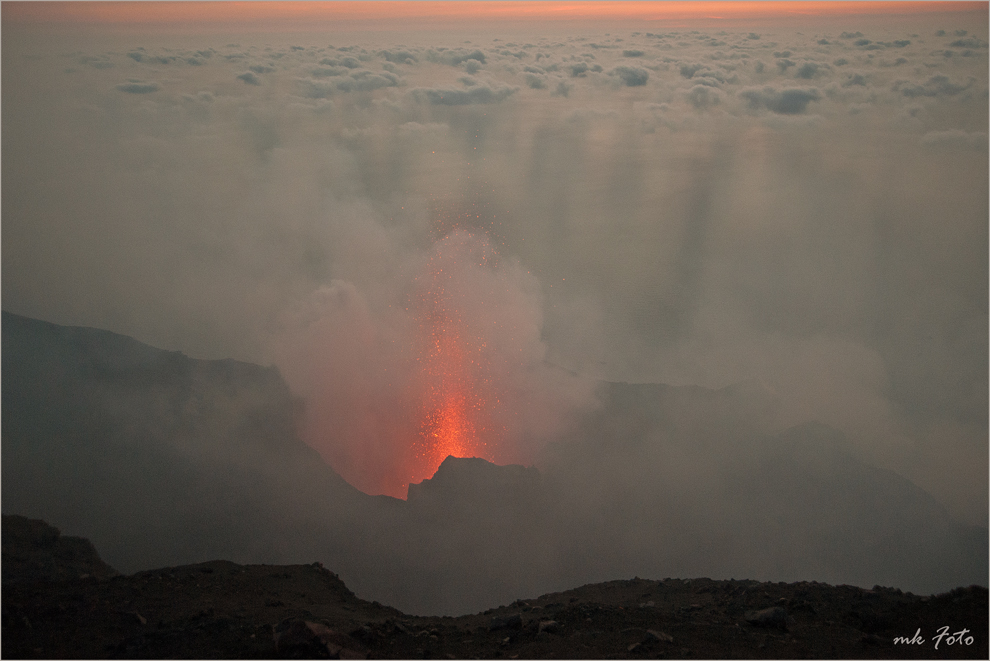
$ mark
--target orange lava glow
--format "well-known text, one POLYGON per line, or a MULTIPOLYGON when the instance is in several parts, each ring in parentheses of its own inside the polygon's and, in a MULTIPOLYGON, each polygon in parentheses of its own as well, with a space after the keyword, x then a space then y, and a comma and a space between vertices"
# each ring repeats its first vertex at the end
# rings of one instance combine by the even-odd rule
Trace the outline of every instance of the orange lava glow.
POLYGON ((493 458, 498 436, 498 428, 493 421, 494 408, 500 404, 488 370, 487 343, 462 317, 461 306, 467 293, 459 281, 473 266, 483 267, 492 254, 488 241, 462 230, 453 232, 438 243, 420 283, 422 290, 420 305, 420 362, 422 381, 422 406, 419 438, 413 450, 408 480, 412 483, 431 477, 446 456, 493 458))

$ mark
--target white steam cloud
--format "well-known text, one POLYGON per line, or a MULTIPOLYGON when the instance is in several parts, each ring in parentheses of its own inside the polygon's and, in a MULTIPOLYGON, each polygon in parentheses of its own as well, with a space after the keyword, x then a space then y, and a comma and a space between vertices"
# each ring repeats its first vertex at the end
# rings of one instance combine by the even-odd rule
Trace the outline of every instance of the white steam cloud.
POLYGON ((301 436, 349 481, 366 492, 404 496, 407 484, 430 477, 445 455, 433 457, 426 467, 415 459, 429 443, 423 421, 443 402, 435 401, 435 390, 456 385, 466 390, 468 413, 476 423, 477 442, 463 446, 470 456, 482 456, 498 463, 532 463, 545 443, 564 430, 575 412, 592 404, 592 383, 545 363, 546 346, 541 336, 542 304, 539 282, 514 259, 500 257, 487 238, 458 228, 418 254, 405 254, 407 268, 398 270, 394 282, 376 280, 376 293, 367 296, 355 284, 336 280, 318 290, 288 314, 275 341, 275 361, 288 383, 306 402, 301 425, 301 436), (439 313, 452 317, 443 332, 457 335, 451 348, 460 354, 456 365, 431 366, 431 348, 439 313), (454 374, 438 373, 444 367, 454 374))

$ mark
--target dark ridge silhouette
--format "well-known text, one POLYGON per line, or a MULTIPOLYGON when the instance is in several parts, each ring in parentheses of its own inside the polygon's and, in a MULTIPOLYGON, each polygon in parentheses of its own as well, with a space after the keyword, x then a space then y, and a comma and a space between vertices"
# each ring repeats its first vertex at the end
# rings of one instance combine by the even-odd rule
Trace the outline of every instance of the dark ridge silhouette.
POLYGON ((8 583, 67 580, 91 577, 102 579, 119 575, 117 571, 102 561, 92 542, 82 537, 62 536, 58 529, 47 525, 44 521, 15 515, 3 515, 2 532, 2 583, 8 583))
POLYGON ((987 530, 958 524, 934 498, 905 478, 865 462, 840 432, 812 421, 783 431, 773 427, 774 394, 755 381, 717 390, 650 384, 600 383, 601 407, 580 420, 573 431, 548 448, 536 467, 494 465, 477 458, 447 458, 433 478, 410 486, 408 501, 363 494, 349 485, 294 433, 300 408, 276 370, 230 360, 205 361, 154 348, 103 330, 65 327, 2 313, 3 513, 43 519, 68 534, 89 537, 110 565, 123 573, 218 560, 247 564, 325 563, 359 595, 417 614, 471 613, 523 597, 636 576, 846 583, 866 587, 879 584, 923 594, 943 592, 962 585, 987 585, 987 530))
MULTIPOLYGON (((868 589, 811 582, 785 584, 742 580, 714 581, 709 579, 617 580, 524 599, 480 613, 456 617, 418 617, 356 596, 336 574, 318 563, 299 565, 241 565, 223 560, 142 571, 129 576, 80 574, 80 556, 69 557, 50 542, 58 532, 40 521, 4 515, 2 653, 5 658, 513 658, 941 658, 987 658, 988 592, 980 587, 961 588, 930 598, 878 586, 868 589), (48 569, 43 575, 11 560, 30 556, 48 569), (27 571, 18 572, 8 581, 8 566, 27 571)), ((88 563, 102 565, 88 540, 77 540, 89 550, 88 563)), ((479 465, 467 470, 489 471, 479 465)))

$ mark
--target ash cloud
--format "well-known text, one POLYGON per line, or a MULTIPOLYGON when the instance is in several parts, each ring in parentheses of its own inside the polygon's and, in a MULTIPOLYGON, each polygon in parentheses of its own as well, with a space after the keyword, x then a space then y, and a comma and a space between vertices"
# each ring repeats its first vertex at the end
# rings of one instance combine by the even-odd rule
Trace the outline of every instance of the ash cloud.
POLYGON ((545 89, 547 85, 544 77, 534 73, 526 73, 524 77, 528 86, 533 89, 545 89))
POLYGON ((613 69, 609 74, 619 77, 625 86, 632 87, 646 85, 649 79, 649 72, 645 69, 638 67, 623 66, 613 69))
POLYGON ((687 93, 687 97, 693 107, 700 109, 704 109, 720 104, 720 95, 711 87, 699 84, 691 88, 687 93))
POLYGON ((452 50, 442 50, 438 52, 433 50, 427 51, 426 58, 431 61, 443 63, 448 65, 455 66, 468 63, 470 61, 474 61, 480 64, 486 64, 487 58, 486 54, 480 50, 476 49, 467 53, 462 50, 450 51, 452 50))
POLYGON ((967 147, 984 153, 987 149, 987 133, 978 131, 970 132, 954 129, 943 131, 934 131, 924 134, 921 139, 922 143, 930 146, 950 148, 967 147))
POLYGON ((159 91, 161 86, 155 82, 146 82, 137 80, 133 80, 126 83, 117 84, 116 88, 120 91, 133 94, 147 94, 159 91))
POLYGON ((739 96, 746 100, 750 108, 754 110, 767 109, 774 113, 791 115, 803 113, 807 108, 810 102, 820 100, 820 94, 816 88, 784 88, 778 89, 767 86, 762 88, 748 88, 740 91, 739 96))
POLYGON ((477 85, 467 89, 445 88, 416 88, 410 91, 413 98, 433 105, 448 106, 457 106, 479 104, 489 104, 498 103, 514 94, 519 88, 507 86, 499 86, 477 85))
POLYGON ((514 259, 497 256, 485 235, 456 229, 427 247, 402 251, 383 234, 368 238, 364 258, 389 256, 398 266, 393 275, 380 274, 367 293, 351 282, 332 281, 289 312, 277 337, 275 360, 290 386, 310 403, 303 416, 301 436, 350 482, 368 493, 387 493, 404 498, 406 486, 432 474, 406 474, 420 445, 428 385, 423 377, 431 340, 429 321, 434 305, 451 306, 461 346, 471 357, 472 390, 466 394, 484 401, 488 432, 479 431, 487 458, 500 464, 532 464, 545 443, 567 430, 571 415, 593 404, 592 383, 545 363, 546 347, 541 338, 542 315, 539 283, 514 259), (442 301, 435 300, 424 288, 439 273, 447 280, 442 301), (392 305, 381 306, 384 286, 392 305), (491 263, 478 263, 479 254, 490 256, 491 263))
POLYGON ((247 84, 256 86, 261 85, 261 82, 257 75, 253 72, 249 71, 250 72, 245 72, 237 76, 237 79, 242 81, 247 84))
POLYGON ((893 89, 900 92, 909 98, 922 97, 954 96, 970 88, 974 81, 970 80, 966 85, 954 82, 947 76, 939 74, 931 77, 922 84, 915 84, 905 81, 899 81, 895 84, 893 89))

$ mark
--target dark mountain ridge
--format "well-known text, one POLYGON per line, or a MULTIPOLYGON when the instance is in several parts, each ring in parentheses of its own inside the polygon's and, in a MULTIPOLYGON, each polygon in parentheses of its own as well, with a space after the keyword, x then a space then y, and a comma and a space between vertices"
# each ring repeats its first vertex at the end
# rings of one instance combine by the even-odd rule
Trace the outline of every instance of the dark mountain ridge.
POLYGON ((364 494, 351 487, 294 434, 300 405, 274 369, 232 361, 199 361, 102 330, 60 326, 2 313, 3 512, 44 519, 71 535, 88 536, 110 564, 125 573, 212 560, 277 564, 324 562, 358 594, 415 613, 452 614, 476 611, 525 596, 629 577, 695 576, 884 585, 926 594, 963 585, 987 583, 987 529, 959 525, 933 497, 898 475, 859 460, 839 432, 814 422, 782 431, 771 427, 773 399, 755 382, 717 390, 649 384, 600 383, 601 407, 587 413, 571 433, 547 449, 536 468, 494 466, 479 459, 447 458, 432 479, 410 487, 408 501, 364 494))
POLYGON ((96 543, 110 563, 126 573, 155 566, 206 561, 220 557, 238 561, 297 562, 340 546, 340 542, 328 542, 328 532, 340 539, 355 537, 346 533, 367 497, 349 485, 294 435, 297 406, 276 370, 230 360, 200 361, 175 352, 157 350, 126 337, 97 329, 61 327, 3 312, 3 418, 3 510, 44 519, 72 534, 84 534, 96 543), (315 534, 311 528, 317 520, 328 529, 315 534))
POLYGON ((988 589, 970 586, 929 598, 877 586, 871 589, 804 582, 793 584, 711 579, 617 580, 529 598, 480 613, 456 617, 417 617, 358 597, 332 572, 318 563, 302 565, 243 565, 222 561, 153 569, 121 577, 104 565, 87 539, 73 539, 69 545, 83 553, 64 553, 58 531, 41 521, 4 515, 2 653, 5 658, 661 658, 987 658, 988 589), (938 630, 952 623, 940 639, 938 630))
POLYGON ((92 577, 102 579, 119 575, 117 571, 102 561, 91 541, 81 537, 63 536, 60 531, 39 520, 15 515, 3 515, 2 536, 2 584, 69 580, 92 577))

